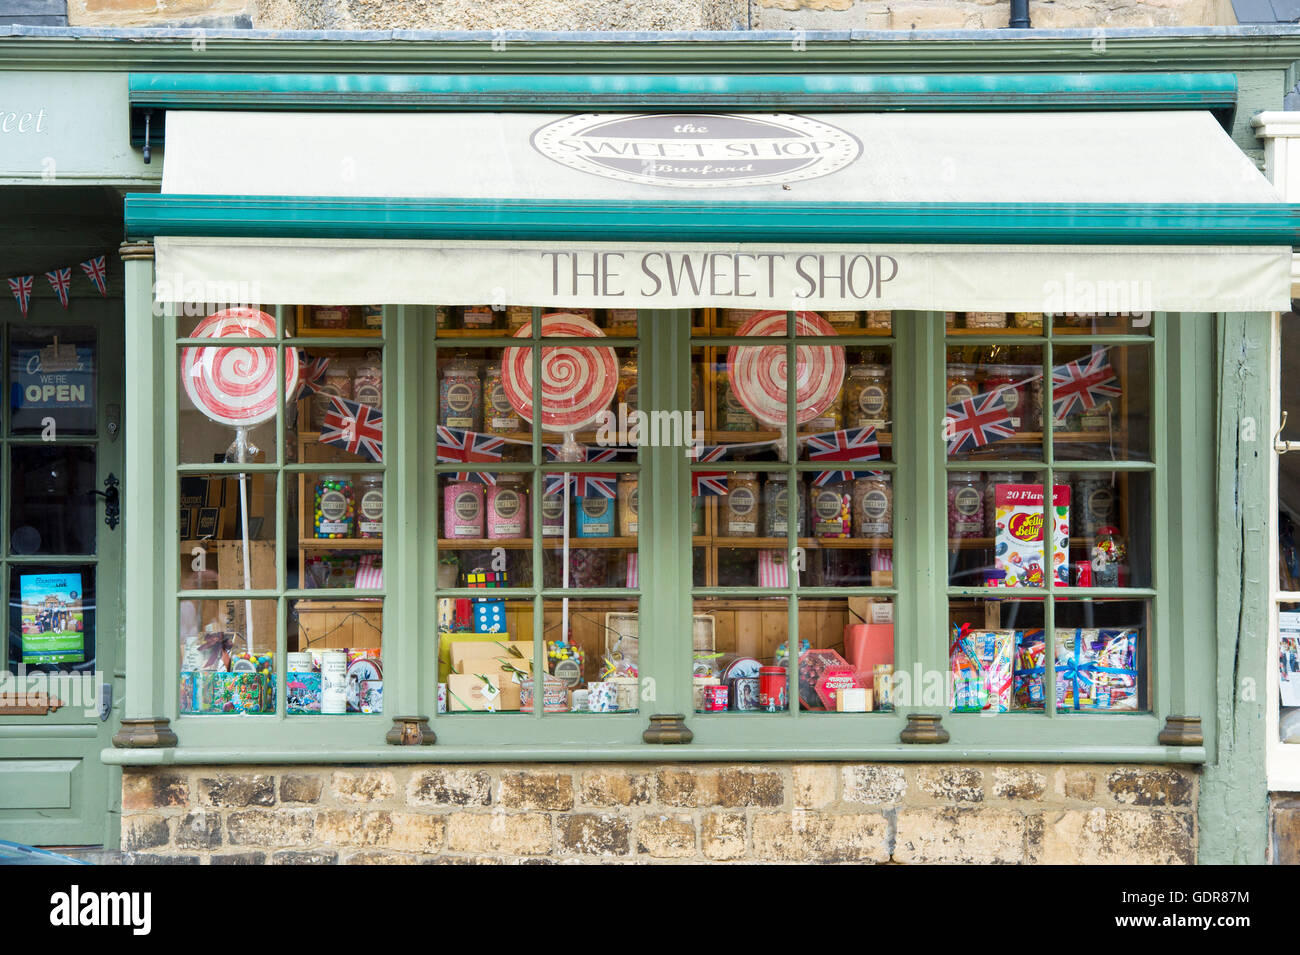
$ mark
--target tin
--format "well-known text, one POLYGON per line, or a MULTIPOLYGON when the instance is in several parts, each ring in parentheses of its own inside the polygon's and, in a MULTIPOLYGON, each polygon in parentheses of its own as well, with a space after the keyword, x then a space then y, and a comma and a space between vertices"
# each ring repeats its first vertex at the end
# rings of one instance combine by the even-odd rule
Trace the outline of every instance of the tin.
POLYGON ((329 650, 322 653, 321 666, 321 707, 320 712, 324 715, 344 714, 347 710, 347 652, 342 650, 329 650))
POLYGON ((704 704, 703 708, 705 712, 719 712, 726 711, 728 702, 728 687, 720 685, 704 687, 704 704))
POLYGON ((786 672, 786 668, 779 666, 763 666, 759 672, 759 709, 768 712, 784 711, 788 707, 786 672))
POLYGON ((732 711, 745 712, 754 712, 761 710, 760 699, 760 677, 735 677, 729 681, 729 704, 732 711))

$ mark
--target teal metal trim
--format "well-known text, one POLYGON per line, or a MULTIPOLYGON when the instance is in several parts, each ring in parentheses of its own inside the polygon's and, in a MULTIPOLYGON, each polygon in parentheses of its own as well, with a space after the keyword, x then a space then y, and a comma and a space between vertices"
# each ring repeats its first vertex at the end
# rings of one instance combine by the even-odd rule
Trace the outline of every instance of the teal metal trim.
POLYGON ((162 141, 165 109, 409 111, 413 110, 612 111, 817 111, 868 111, 1210 110, 1230 132, 1237 101, 1237 79, 1234 73, 1117 73, 801 74, 676 73, 603 75, 591 73, 539 74, 132 73, 128 76, 132 146, 144 145, 144 111, 153 110, 149 141, 158 146, 162 141))
POLYGON ((779 241, 826 244, 880 242, 930 244, 1243 245, 1300 246, 1300 206, 1283 204, 1127 204, 692 202, 537 200, 415 199, 134 194, 126 197, 126 232, 131 239, 164 236, 321 238, 530 240, 603 241, 679 241, 684 235, 697 242, 779 241))

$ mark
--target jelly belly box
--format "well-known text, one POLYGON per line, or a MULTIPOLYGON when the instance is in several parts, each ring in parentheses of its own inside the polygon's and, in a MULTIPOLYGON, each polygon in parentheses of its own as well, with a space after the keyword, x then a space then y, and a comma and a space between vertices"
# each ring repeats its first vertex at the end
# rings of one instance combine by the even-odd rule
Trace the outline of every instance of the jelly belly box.
POLYGON ((995 574, 990 583, 997 586, 1018 587, 1043 587, 1047 573, 1055 573, 1057 585, 1066 586, 1069 582, 1068 562, 1070 491, 1069 485, 1055 485, 1053 493, 1053 521, 1050 567, 1046 567, 1043 540, 1044 502, 1042 485, 1014 484, 997 484, 995 488, 996 528, 995 535, 995 574))

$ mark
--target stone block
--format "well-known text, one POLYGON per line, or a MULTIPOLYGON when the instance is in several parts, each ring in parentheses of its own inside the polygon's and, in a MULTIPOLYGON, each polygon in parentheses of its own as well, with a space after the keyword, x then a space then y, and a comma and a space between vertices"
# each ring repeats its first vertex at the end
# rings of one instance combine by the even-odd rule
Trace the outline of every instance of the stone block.
POLYGON ((1134 806, 1186 807, 1193 804, 1194 781, 1189 774, 1173 769, 1126 767, 1112 771, 1107 778, 1107 787, 1117 803, 1134 806))
POLYGON ((124 811, 185 806, 189 804, 191 791, 188 779, 179 773, 127 769, 123 773, 122 807, 124 811))
POLYGON ((256 846, 263 849, 277 847, 303 847, 313 843, 314 811, 309 809, 294 809, 278 808, 274 810, 260 809, 249 809, 227 813, 226 821, 226 844, 233 846, 256 846))
POLYGON ((701 830, 701 838, 702 852, 706 858, 717 861, 728 861, 742 859, 747 853, 747 820, 744 813, 709 813, 704 818, 701 830))
POLYGON ((796 764, 791 768, 793 796, 794 808, 820 809, 833 803, 837 800, 839 775, 837 767, 825 764, 796 764))
POLYGON ((717 771, 689 766, 660 768, 657 773, 657 783, 658 800, 664 807, 683 808, 705 807, 717 805, 719 801, 719 775, 717 771))
POLYGON ((761 813, 754 816, 752 823, 752 861, 806 861, 826 863, 841 862, 886 862, 890 859, 888 819, 882 813, 833 814, 796 810, 783 813, 761 813))
POLYGON ((361 771, 338 771, 333 773, 331 783, 334 796, 340 803, 359 804, 386 801, 392 799, 397 789, 394 773, 384 770, 365 770, 361 771))
POLYGON ((602 813, 574 813, 556 818, 556 826, 559 846, 562 853, 603 856, 624 856, 630 852, 630 822, 622 816, 602 813))
POLYGON ((601 808, 644 805, 653 802, 656 786, 656 778, 653 772, 603 767, 583 772, 580 778, 580 799, 583 804, 601 808))
POLYGON ((993 771, 992 787, 994 796, 1000 799, 1015 801, 1040 801, 1047 791, 1047 777, 1037 770, 1023 767, 996 767, 993 771))
POLYGON ((266 774, 246 773, 220 773, 213 776, 203 777, 198 779, 199 805, 228 808, 242 808, 256 806, 271 806, 275 804, 276 796, 274 777, 266 774))
POLYGON ((985 808, 899 808, 896 819, 896 834, 893 857, 896 862, 906 863, 983 864, 1022 862, 1025 856, 1025 817, 1020 812, 985 808))
POLYGON ((446 840, 448 851, 476 853, 503 853, 517 855, 546 855, 553 849, 551 817, 545 813, 455 812, 447 817, 446 840))
POLYGON ((509 810, 547 810, 564 811, 571 810, 574 805, 574 789, 572 777, 566 773, 527 770, 502 773, 498 798, 500 805, 509 810))
POLYGON ((333 865, 338 863, 338 853, 330 850, 314 849, 307 850, 282 850, 272 853, 268 864, 275 865, 333 865))
POLYGON ((726 768, 718 772, 718 805, 727 808, 754 807, 781 807, 785 799, 783 776, 780 771, 775 770, 740 768, 726 768))
POLYGON ((461 769, 438 769, 415 772, 407 784, 407 801, 409 805, 487 806, 491 804, 492 779, 488 771, 461 769))
POLYGON ((844 766, 840 769, 842 785, 841 801, 878 805, 898 804, 908 789, 904 769, 899 766, 865 764, 844 766))
POLYGON ((696 830, 693 818, 688 815, 667 816, 663 815, 648 815, 637 821, 635 829, 637 853, 657 858, 686 858, 696 855, 696 830))
POLYGON ((1197 858, 1192 814, 1159 810, 1113 809, 1094 808, 1087 810, 1068 810, 1045 814, 1041 862, 1048 864, 1078 865, 1083 864, 1193 864, 1197 858))
POLYGON ((220 814, 214 811, 189 812, 177 825, 175 836, 175 843, 178 848, 201 850, 212 850, 220 847, 222 843, 220 814))
POLYGON ((984 798, 983 787, 983 770, 969 766, 935 765, 924 765, 915 768, 915 780, 917 788, 921 793, 932 798, 946 802, 982 802, 984 798))
POLYGON ((136 814, 125 816, 122 821, 121 838, 121 847, 124 852, 131 852, 168 846, 171 838, 169 824, 162 816, 151 814, 136 814))
POLYGON ((293 774, 280 777, 280 802, 314 804, 319 802, 323 791, 323 781, 320 776, 303 774, 293 774))

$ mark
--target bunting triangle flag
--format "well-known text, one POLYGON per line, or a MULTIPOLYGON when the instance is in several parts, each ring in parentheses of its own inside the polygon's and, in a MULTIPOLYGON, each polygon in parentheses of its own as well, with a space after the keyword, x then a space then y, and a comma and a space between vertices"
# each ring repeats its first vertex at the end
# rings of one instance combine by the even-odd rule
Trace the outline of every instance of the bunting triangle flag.
POLYGON ((71 267, 66 267, 46 272, 45 275, 64 309, 69 307, 69 293, 71 282, 71 267))
POLYGON ((106 282, 106 272, 105 255, 99 255, 79 264, 81 268, 102 296, 107 295, 106 282))
POLYGON ((8 279, 8 283, 12 293, 17 301, 21 312, 25 317, 28 313, 34 278, 31 274, 8 279))

